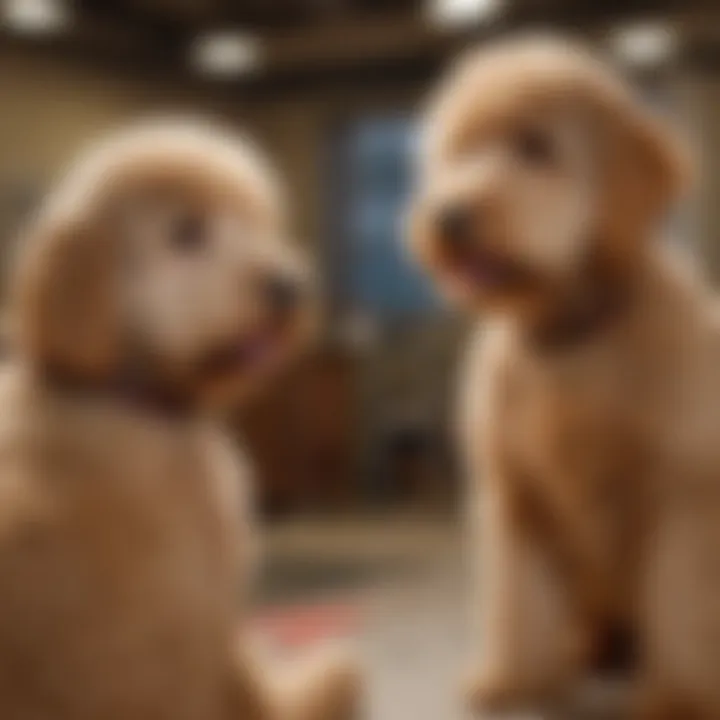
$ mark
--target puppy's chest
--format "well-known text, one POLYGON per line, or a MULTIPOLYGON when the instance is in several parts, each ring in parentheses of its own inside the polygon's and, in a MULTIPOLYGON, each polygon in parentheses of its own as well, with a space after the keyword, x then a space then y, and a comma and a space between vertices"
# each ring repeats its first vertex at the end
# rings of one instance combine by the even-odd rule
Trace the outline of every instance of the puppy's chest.
POLYGON ((533 486, 533 491, 551 501, 555 497, 570 498, 575 506, 585 506, 589 513, 616 513, 619 505, 631 492, 639 454, 639 444, 624 406, 625 394, 621 379, 609 373, 592 376, 579 368, 556 372, 532 369, 516 381, 509 390, 502 422, 503 448, 515 470, 533 486))
POLYGON ((171 633, 182 626, 182 632, 191 635, 194 630, 209 632, 208 623, 221 622, 233 605, 239 567, 237 554, 243 539, 236 535, 238 507, 226 493, 222 483, 237 479, 224 476, 231 470, 206 439, 191 434, 186 437, 138 432, 133 443, 126 444, 128 458, 120 460, 104 451, 87 457, 86 479, 67 490, 55 529, 56 541, 69 549, 67 575, 76 578, 86 595, 77 600, 102 610, 105 626, 164 627, 171 633))

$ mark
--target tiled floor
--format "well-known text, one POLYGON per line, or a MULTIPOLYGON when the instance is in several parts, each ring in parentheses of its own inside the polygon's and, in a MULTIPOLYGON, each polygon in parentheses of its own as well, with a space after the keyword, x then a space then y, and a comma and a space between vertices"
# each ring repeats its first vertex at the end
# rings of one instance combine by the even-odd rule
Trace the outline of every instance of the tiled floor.
MULTIPOLYGON (((348 635, 355 637, 367 674, 368 699, 367 720, 461 720, 466 717, 460 703, 459 680, 471 654, 479 649, 472 640, 467 610, 468 589, 462 570, 462 534, 456 522, 442 519, 396 518, 303 522, 268 527, 265 533, 265 566, 258 595, 259 626, 281 642, 305 645, 333 636, 348 635)), ((563 715, 563 720, 607 720, 610 716, 584 710, 563 715)))

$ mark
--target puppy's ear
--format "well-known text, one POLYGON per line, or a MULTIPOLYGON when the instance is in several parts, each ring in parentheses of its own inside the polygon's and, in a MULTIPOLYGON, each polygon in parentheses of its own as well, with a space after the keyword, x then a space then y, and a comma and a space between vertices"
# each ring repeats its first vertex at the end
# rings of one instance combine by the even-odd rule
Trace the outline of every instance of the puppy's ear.
POLYGON ((659 121, 643 109, 626 107, 612 111, 604 152, 607 171, 605 175, 607 206, 603 209, 607 225, 604 232, 616 251, 626 252, 656 232, 684 191, 690 178, 689 157, 676 136, 659 121))
POLYGON ((15 313, 19 346, 36 363, 75 373, 99 376, 108 372, 115 360, 117 349, 117 305, 115 295, 114 255, 110 239, 98 231, 97 224, 88 219, 68 218, 59 221, 45 218, 39 221, 36 227, 30 230, 21 254, 14 291, 15 313))

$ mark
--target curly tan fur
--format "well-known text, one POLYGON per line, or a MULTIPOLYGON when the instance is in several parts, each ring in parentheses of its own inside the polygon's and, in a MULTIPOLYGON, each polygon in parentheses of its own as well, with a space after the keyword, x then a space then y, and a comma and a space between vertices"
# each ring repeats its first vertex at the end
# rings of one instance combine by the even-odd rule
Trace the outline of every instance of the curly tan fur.
POLYGON ((281 232, 278 201, 268 170, 244 142, 202 126, 154 124, 125 132, 101 144, 61 184, 27 234, 14 293, 14 358, 0 382, 0 661, 0 717, 9 720, 184 720, 348 720, 357 708, 358 680, 352 661, 337 649, 302 662, 284 679, 251 648, 245 603, 256 547, 249 496, 251 472, 209 410, 267 377, 265 364, 241 366, 220 380, 191 372, 191 359, 213 340, 241 337, 262 322, 261 303, 248 321, 257 273, 285 269, 293 253, 285 243, 269 254, 270 238, 281 232), (111 382, 131 348, 142 353, 142 389, 159 381, 191 403, 187 412, 176 417, 124 393, 111 382), (192 207, 207 223, 202 247, 174 248, 172 218, 192 207), (209 285, 225 285, 238 301, 212 303, 196 276, 203 266, 209 285), (182 306, 182 294, 196 290, 192 303, 182 306), (57 381, 71 375, 73 386, 57 381), (169 335, 163 322, 177 326, 169 335))
POLYGON ((674 139, 602 63, 571 43, 551 38, 523 38, 483 49, 462 60, 439 90, 428 114, 424 174, 412 219, 412 244, 443 288, 488 316, 473 340, 462 380, 462 437, 470 480, 469 513, 477 520, 484 659, 469 681, 470 702, 477 709, 535 706, 565 695, 594 665, 612 628, 625 627, 637 638, 639 654, 634 686, 634 716, 649 720, 720 717, 718 649, 720 587, 715 568, 720 547, 720 322, 716 302, 701 279, 656 238, 660 222, 683 186, 687 167, 674 139), (476 221, 464 234, 461 259, 449 253, 437 219, 443 204, 461 201, 476 221), (514 262, 527 270, 516 283, 505 268, 514 262), (549 255, 554 233, 564 233, 563 242, 549 255))

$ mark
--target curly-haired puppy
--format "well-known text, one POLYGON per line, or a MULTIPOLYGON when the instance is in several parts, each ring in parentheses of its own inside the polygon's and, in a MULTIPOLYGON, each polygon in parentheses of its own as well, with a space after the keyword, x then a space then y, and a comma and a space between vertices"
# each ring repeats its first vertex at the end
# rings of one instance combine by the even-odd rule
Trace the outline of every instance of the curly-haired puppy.
POLYGON ((247 497, 248 471, 215 417, 220 408, 246 394, 276 370, 299 343, 312 317, 307 275, 286 239, 275 179, 246 142, 200 124, 150 122, 108 138, 78 163, 41 211, 24 239, 14 290, 13 359, 0 384, 0 718, 8 720, 345 720, 354 714, 357 681, 351 662, 333 651, 300 667, 285 681, 270 677, 249 646, 242 597, 252 562, 253 535, 247 497))
POLYGON ((448 294, 486 316, 472 344, 462 385, 462 433, 470 478, 470 511, 479 521, 479 537, 484 660, 470 682, 471 702, 478 708, 505 708, 560 696, 584 673, 615 660, 634 641, 633 683, 637 696, 637 718, 720 718, 720 319, 709 291, 658 237, 659 227, 684 184, 687 162, 670 134, 603 62, 572 43, 546 36, 504 40, 462 58, 433 98, 427 119, 421 182, 411 215, 412 247, 448 294))

